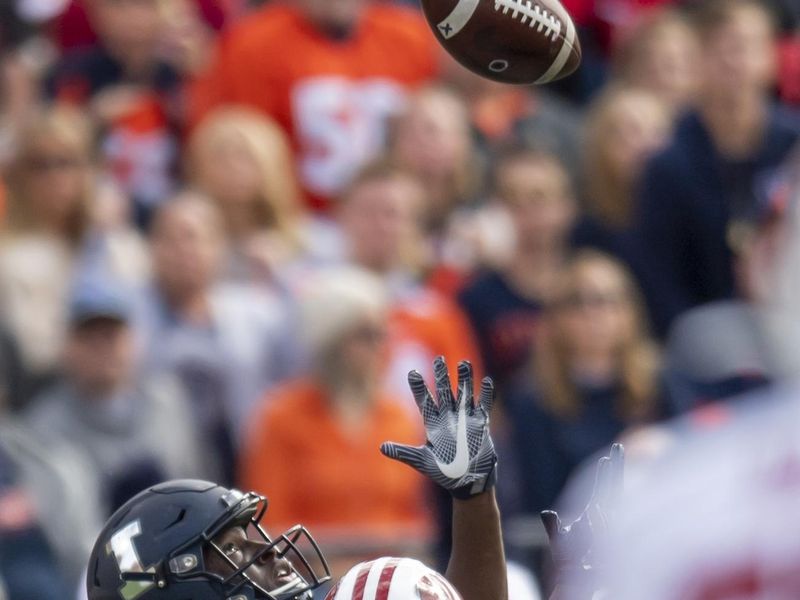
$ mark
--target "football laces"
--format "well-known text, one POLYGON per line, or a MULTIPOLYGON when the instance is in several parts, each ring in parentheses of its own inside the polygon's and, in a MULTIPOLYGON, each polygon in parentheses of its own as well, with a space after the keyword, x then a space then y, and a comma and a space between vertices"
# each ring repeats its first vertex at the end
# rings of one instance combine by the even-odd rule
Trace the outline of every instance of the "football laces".
POLYGON ((502 10, 502 14, 508 15, 514 20, 519 19, 521 24, 526 24, 531 28, 536 27, 536 32, 543 32, 555 42, 561 33, 562 26, 561 22, 555 14, 535 3, 530 0, 494 0, 494 9, 498 12, 502 10))

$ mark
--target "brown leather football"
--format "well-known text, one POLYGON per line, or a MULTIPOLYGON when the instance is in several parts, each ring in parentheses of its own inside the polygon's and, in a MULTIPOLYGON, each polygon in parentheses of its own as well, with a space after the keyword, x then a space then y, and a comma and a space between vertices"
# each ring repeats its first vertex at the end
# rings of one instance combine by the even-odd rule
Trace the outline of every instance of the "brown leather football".
POLYGON ((519 84, 541 84, 557 80, 574 72, 581 62, 581 48, 573 21, 558 0, 422 0, 423 9, 428 22, 442 46, 461 64, 475 73, 499 82, 519 84))

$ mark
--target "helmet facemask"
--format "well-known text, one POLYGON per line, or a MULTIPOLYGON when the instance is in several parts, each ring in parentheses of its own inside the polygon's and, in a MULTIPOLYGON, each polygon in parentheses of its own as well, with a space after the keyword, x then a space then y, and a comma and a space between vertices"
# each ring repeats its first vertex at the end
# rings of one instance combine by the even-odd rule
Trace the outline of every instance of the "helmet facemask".
POLYGON ((311 600, 312 591, 330 579, 330 569, 317 543, 304 526, 296 525, 275 538, 270 537, 260 524, 268 507, 266 498, 252 492, 245 494, 232 489, 222 498, 229 508, 219 519, 199 535, 175 549, 161 566, 161 573, 122 573, 123 580, 154 581, 158 587, 166 587, 171 582, 177 583, 200 579, 211 581, 220 589, 220 598, 235 600, 311 600), (262 546, 245 560, 235 562, 218 543, 219 537, 231 528, 242 528, 248 539, 258 543, 262 546), (284 560, 291 570, 286 582, 267 590, 253 575, 255 569, 266 568, 261 562, 264 555, 271 555, 276 560, 284 560), (225 573, 209 567, 209 561, 225 565, 225 573))

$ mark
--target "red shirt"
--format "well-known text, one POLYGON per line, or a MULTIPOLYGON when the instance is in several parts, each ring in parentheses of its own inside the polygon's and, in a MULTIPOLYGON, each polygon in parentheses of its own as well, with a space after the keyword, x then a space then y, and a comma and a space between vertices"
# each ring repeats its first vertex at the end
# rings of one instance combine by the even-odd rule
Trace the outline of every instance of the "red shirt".
POLYGON ((432 78, 437 70, 439 50, 434 38, 418 12, 390 5, 369 4, 352 34, 345 39, 337 40, 324 35, 295 7, 278 4, 268 6, 245 18, 225 35, 218 46, 215 63, 207 73, 196 81, 191 94, 192 120, 195 124, 213 106, 226 103, 243 104, 257 108, 280 123, 292 138, 298 162, 298 171, 312 206, 324 209, 362 164, 373 159, 383 146, 386 118, 402 109, 408 89, 432 78))

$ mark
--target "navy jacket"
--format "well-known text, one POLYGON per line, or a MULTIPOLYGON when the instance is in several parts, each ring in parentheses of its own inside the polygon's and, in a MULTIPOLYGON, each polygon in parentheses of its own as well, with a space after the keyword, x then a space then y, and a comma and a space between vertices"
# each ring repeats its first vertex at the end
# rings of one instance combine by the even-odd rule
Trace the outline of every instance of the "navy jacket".
POLYGON ((519 380, 506 397, 506 408, 511 428, 511 448, 518 466, 522 509, 524 513, 535 514, 542 510, 554 508, 556 501, 574 470, 587 458, 610 445, 629 425, 617 415, 615 408, 618 392, 615 388, 596 388, 584 387, 578 391, 583 409, 575 419, 562 419, 552 414, 541 406, 541 399, 535 385, 527 380, 519 380))
POLYGON ((529 361, 535 335, 538 328, 542 306, 539 302, 522 296, 510 286, 503 274, 494 271, 490 271, 477 278, 460 293, 458 300, 468 317, 478 340, 486 372, 493 377, 497 390, 501 393, 506 383, 529 361))
POLYGON ((734 296, 735 288, 731 251, 727 241, 728 227, 733 220, 751 215, 755 202, 755 186, 760 177, 765 177, 781 164, 800 137, 800 116, 775 107, 771 112, 761 148, 748 160, 733 162, 720 155, 698 114, 689 114, 680 121, 671 144, 651 160, 643 178, 634 233, 638 264, 634 265, 643 284, 657 332, 663 335, 674 317, 693 306, 734 296))

